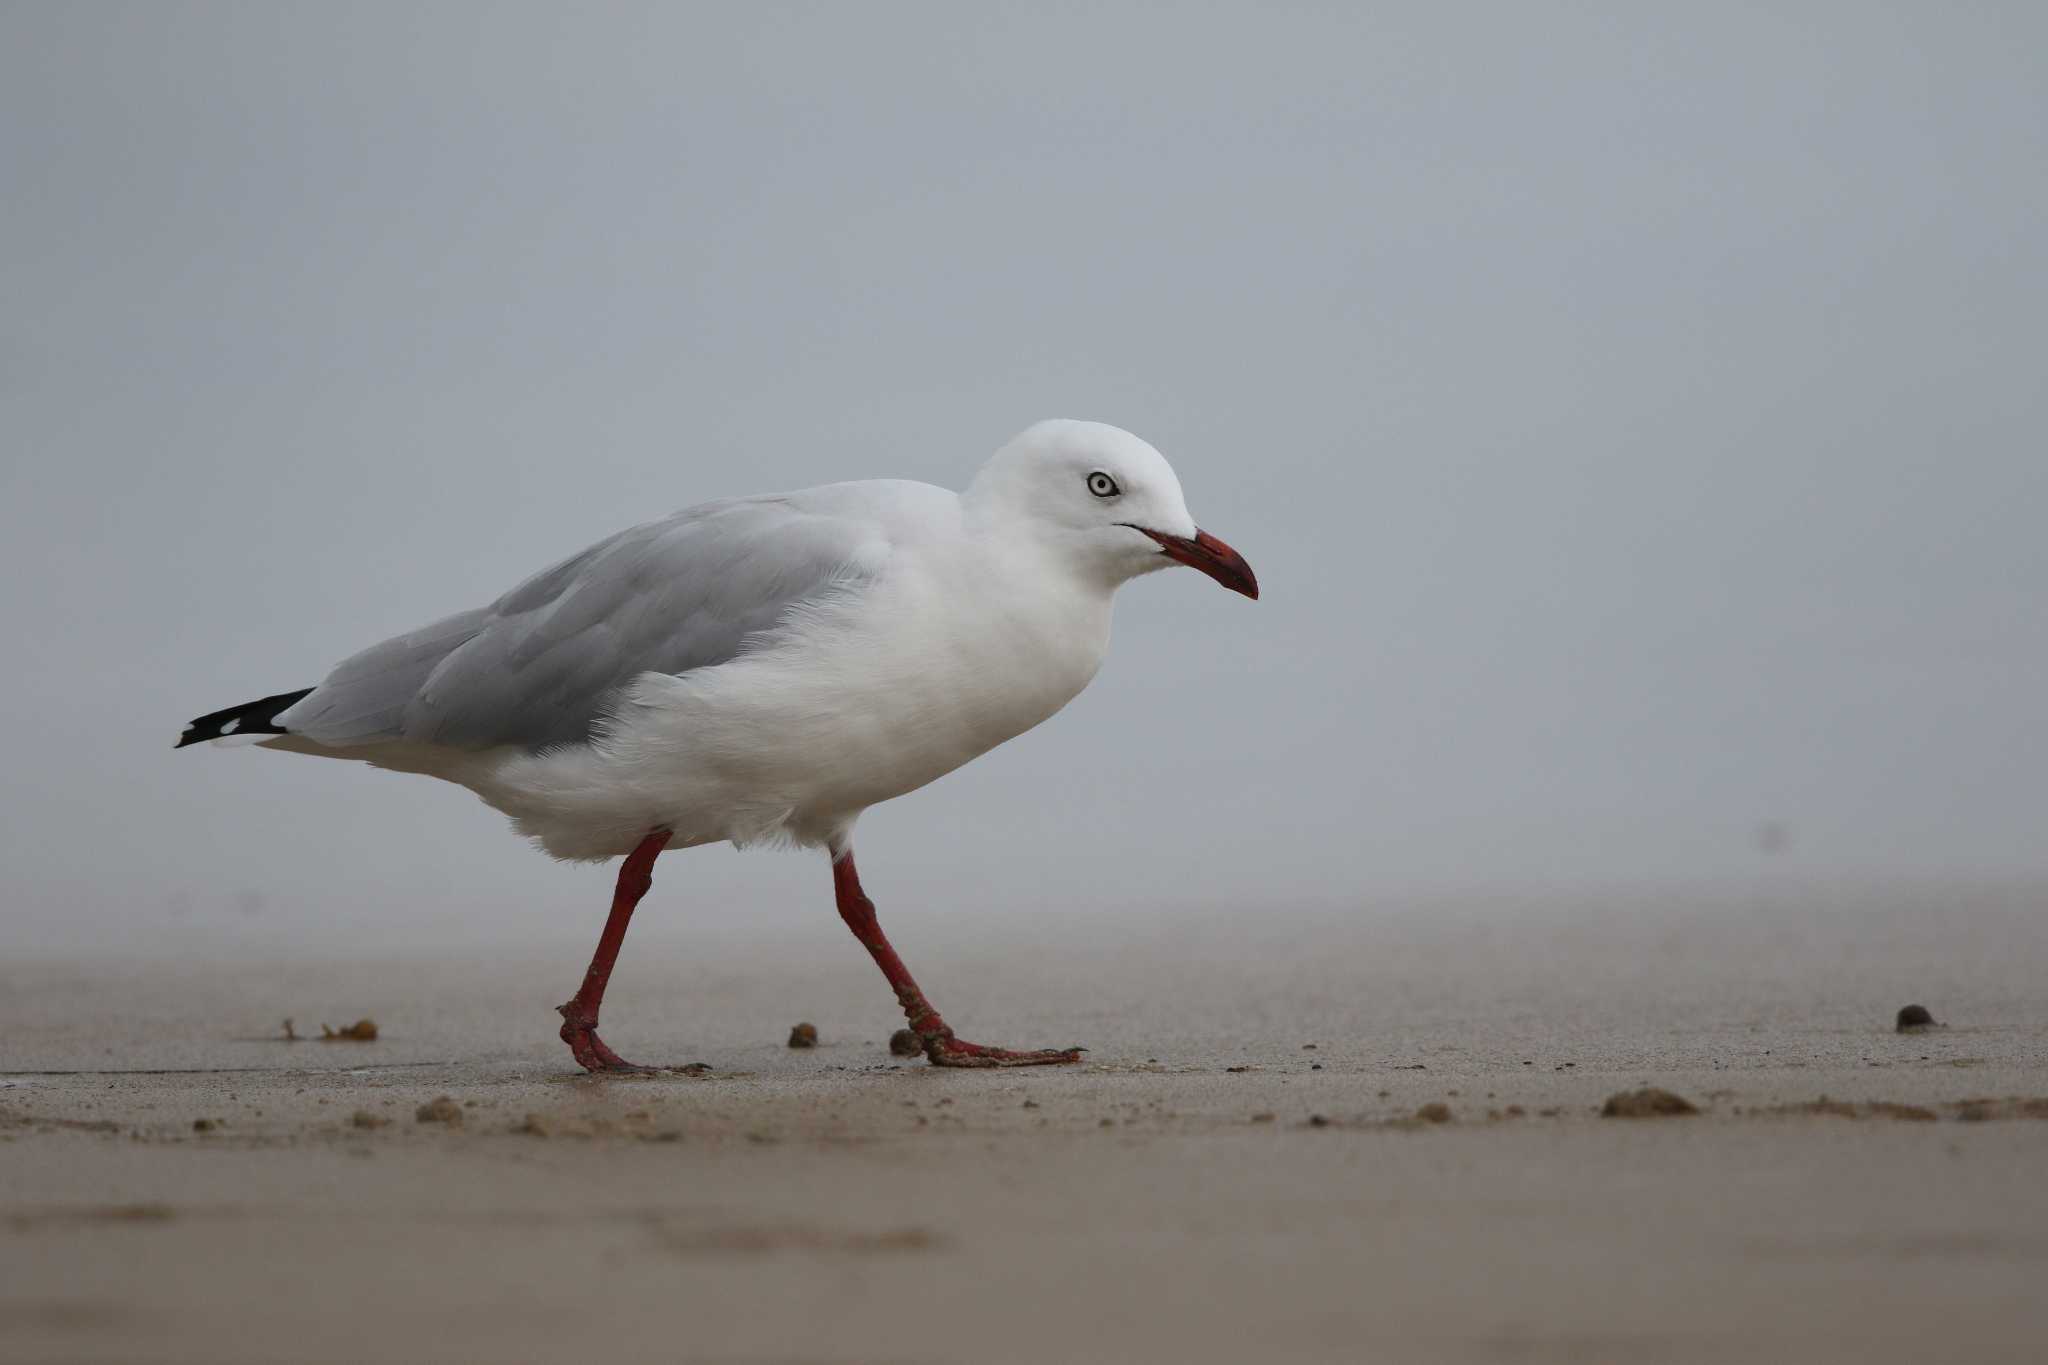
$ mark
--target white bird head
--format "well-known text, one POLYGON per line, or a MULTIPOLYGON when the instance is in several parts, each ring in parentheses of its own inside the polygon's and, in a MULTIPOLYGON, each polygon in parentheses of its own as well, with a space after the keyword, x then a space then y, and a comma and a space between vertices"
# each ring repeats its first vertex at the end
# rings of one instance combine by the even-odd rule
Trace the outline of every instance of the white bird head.
POLYGON ((1059 545, 1061 554, 1078 560, 1113 586, 1132 577, 1179 563, 1195 567, 1227 588, 1256 599, 1259 591, 1251 566, 1228 545, 1198 528, 1188 511, 1177 476, 1158 450, 1132 433, 1104 423, 1053 418, 1029 427, 994 454, 967 490, 966 501, 991 517, 1059 545))

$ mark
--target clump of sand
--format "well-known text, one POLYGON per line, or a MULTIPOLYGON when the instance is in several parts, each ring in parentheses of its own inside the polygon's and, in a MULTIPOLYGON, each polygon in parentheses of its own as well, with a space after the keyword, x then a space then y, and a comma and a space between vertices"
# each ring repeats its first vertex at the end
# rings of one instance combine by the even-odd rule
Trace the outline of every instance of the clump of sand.
POLYGON ((2026 1118, 2031 1119, 2048 1119, 2048 1098, 2009 1097, 2004 1099, 1986 1098, 1967 1099, 1956 1103, 1953 1107, 1959 1119, 1972 1122, 1996 1119, 2026 1118))
POLYGON ((1602 1117, 1619 1118, 1641 1118, 1697 1115, 1700 1111, 1691 1102, 1672 1092, 1654 1087, 1644 1087, 1631 1092, 1619 1092, 1607 1098, 1601 1110, 1602 1117))
POLYGON ((422 1124, 438 1123, 459 1127, 463 1121, 463 1110, 451 1096, 443 1095, 417 1108, 416 1121, 422 1124))
POLYGON ((1749 1112, 1770 1115, 1803 1116, 1826 1116, 1856 1119, 1875 1118, 1925 1122, 1934 1121, 1939 1117, 1933 1110, 1918 1106, 1887 1101, 1876 1101, 1857 1104, 1840 1101, 1823 1096, 1811 1102, 1774 1106, 1749 1112))

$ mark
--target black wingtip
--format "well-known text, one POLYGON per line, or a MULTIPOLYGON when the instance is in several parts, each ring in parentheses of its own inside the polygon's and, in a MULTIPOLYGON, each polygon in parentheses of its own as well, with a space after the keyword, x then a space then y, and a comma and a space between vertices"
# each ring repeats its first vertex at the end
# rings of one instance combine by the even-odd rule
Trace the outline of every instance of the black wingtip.
POLYGON ((190 722, 175 745, 175 749, 233 735, 252 734, 286 734, 287 730, 276 723, 277 716, 312 692, 314 688, 305 688, 252 701, 199 717, 190 722))

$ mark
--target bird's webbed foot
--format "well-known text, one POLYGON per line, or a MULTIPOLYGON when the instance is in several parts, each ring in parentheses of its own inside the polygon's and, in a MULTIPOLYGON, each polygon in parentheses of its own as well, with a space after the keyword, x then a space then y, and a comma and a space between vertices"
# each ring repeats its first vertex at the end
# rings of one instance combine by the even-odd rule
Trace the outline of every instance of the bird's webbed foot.
POLYGON ((935 1066, 978 1068, 1070 1064, 1081 1062, 1085 1049, 1077 1047, 1061 1049, 1017 1050, 981 1045, 956 1038, 949 1029, 929 1034, 920 1034, 927 1058, 935 1066))
POLYGON ((575 1008, 573 1001, 558 1008, 565 1018, 559 1035, 570 1048, 577 1062, 586 1070, 593 1073, 647 1073, 657 1069, 629 1062, 610 1049, 597 1034, 595 1018, 585 1016, 575 1008))

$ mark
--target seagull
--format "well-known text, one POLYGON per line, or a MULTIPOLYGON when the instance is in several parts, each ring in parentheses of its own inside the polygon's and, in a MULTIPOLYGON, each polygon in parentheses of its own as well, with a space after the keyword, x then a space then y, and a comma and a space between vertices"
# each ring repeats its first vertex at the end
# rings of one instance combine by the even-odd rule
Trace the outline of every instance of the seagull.
POLYGON ((664 851, 720 842, 823 848, 830 856, 838 912, 884 973, 930 1063, 967 1068, 1076 1062, 1083 1048, 1010 1050, 956 1037, 884 935, 855 867, 852 830, 866 808, 916 790, 1051 717, 1091 682, 1107 651, 1113 594, 1127 580, 1177 564, 1196 568, 1226 588, 1257 599, 1254 571, 1233 548, 1195 526, 1172 466, 1144 439, 1104 423, 1051 419, 1031 426, 995 453, 962 493, 902 479, 843 482, 792 492, 709 502, 616 534, 528 579, 488 606, 450 616, 346 658, 317 686, 265 697, 193 719, 176 747, 251 735, 264 747, 437 777, 469 788, 547 853, 564 860, 622 861, 608 918, 580 989, 561 1007, 561 1037, 589 1072, 639 1071, 598 1038, 599 1009, 629 922, 664 851))

